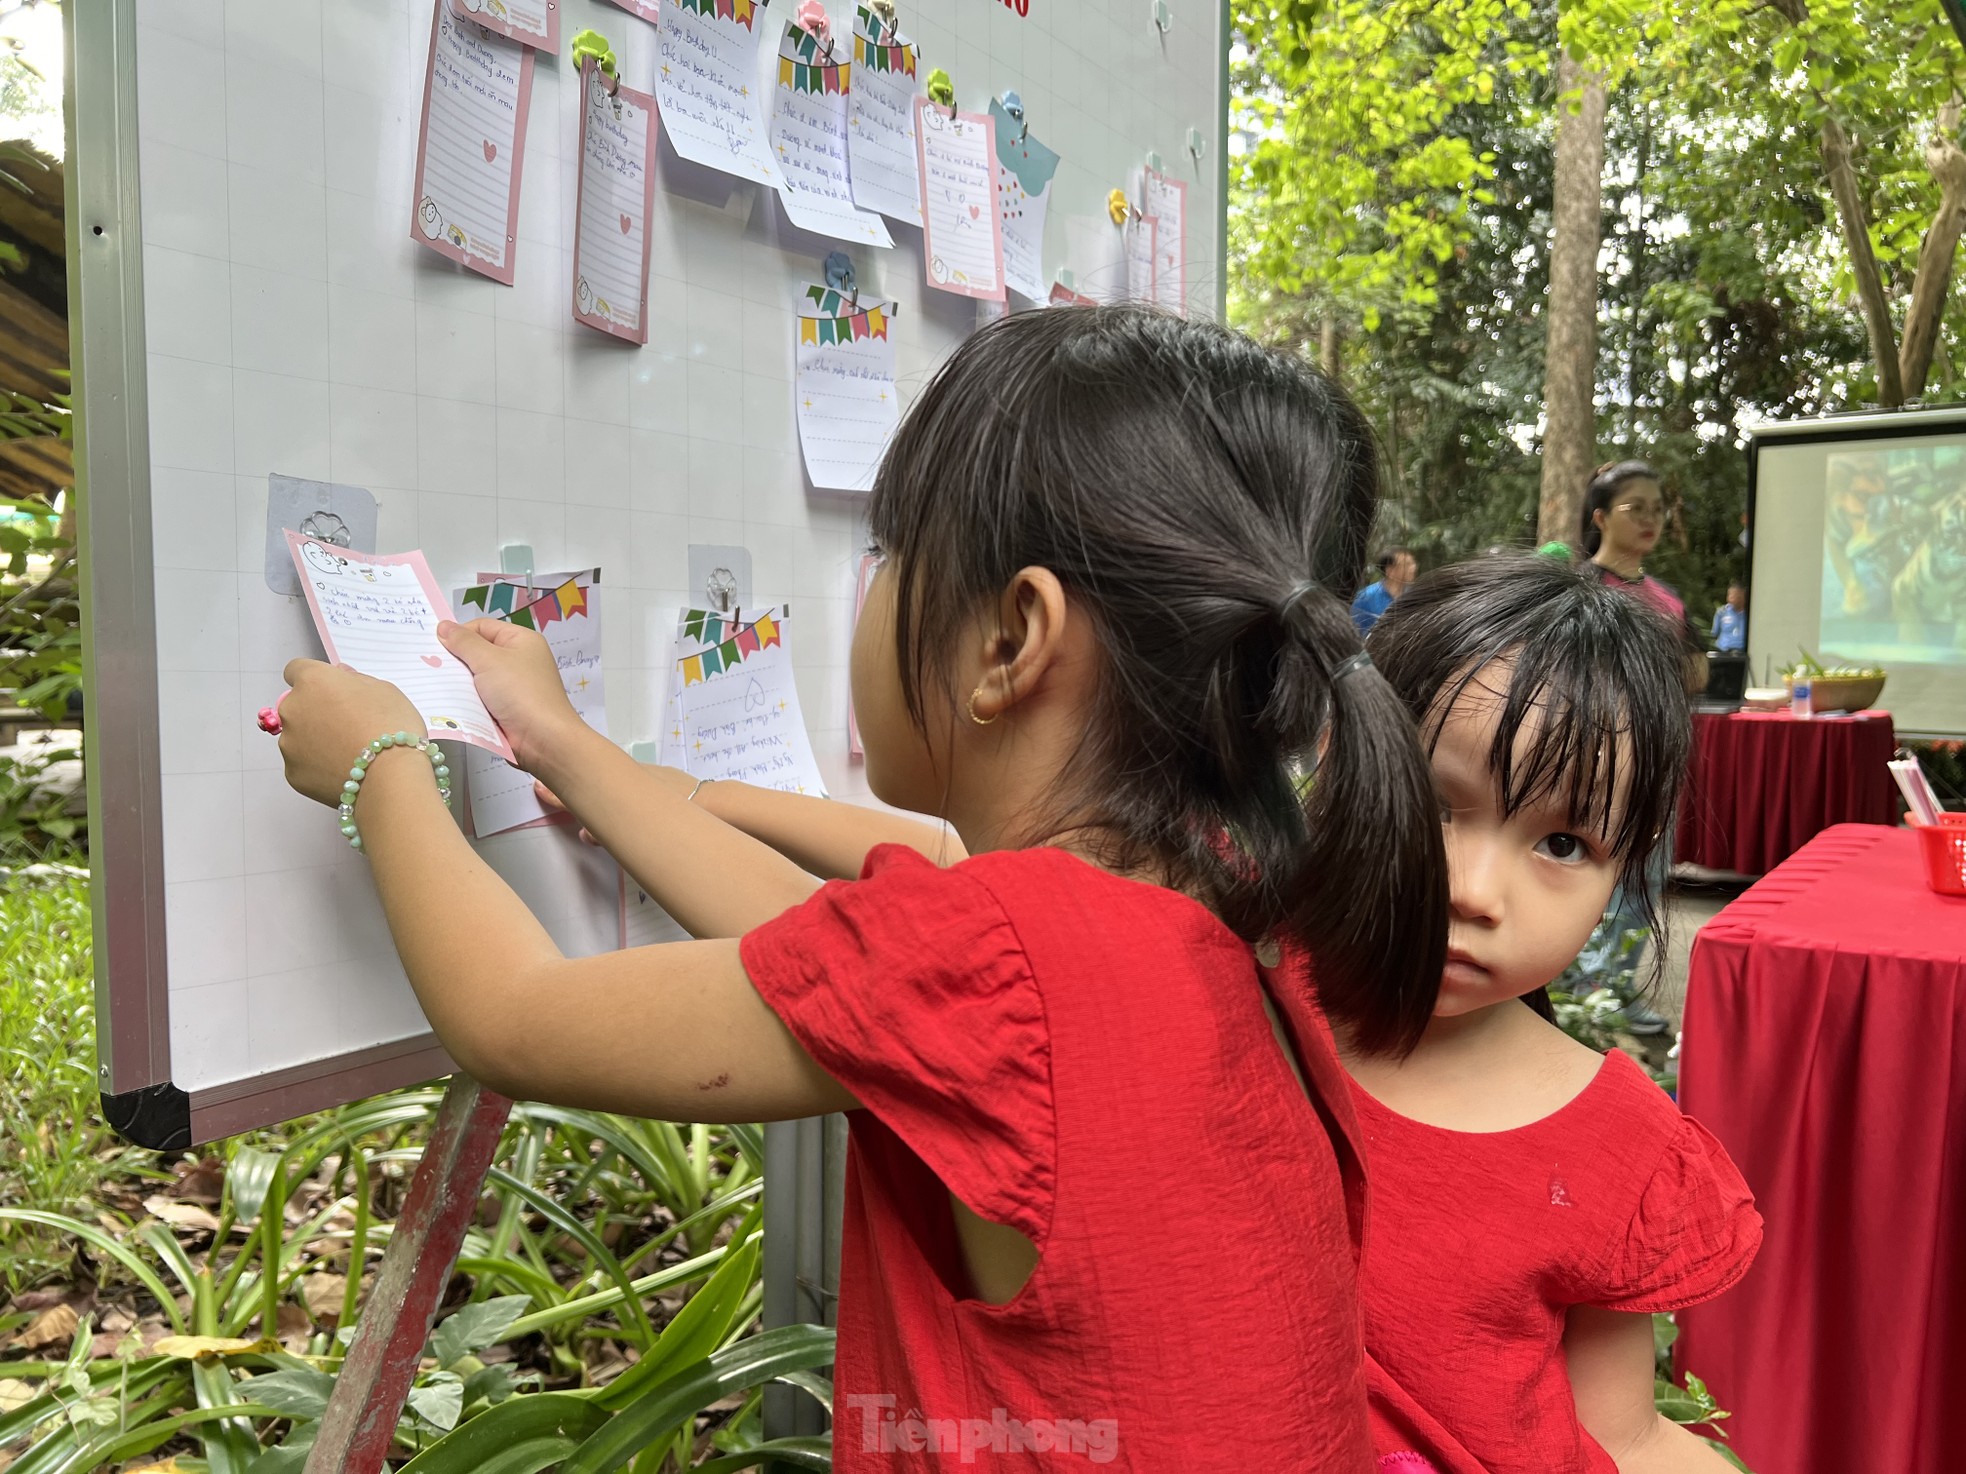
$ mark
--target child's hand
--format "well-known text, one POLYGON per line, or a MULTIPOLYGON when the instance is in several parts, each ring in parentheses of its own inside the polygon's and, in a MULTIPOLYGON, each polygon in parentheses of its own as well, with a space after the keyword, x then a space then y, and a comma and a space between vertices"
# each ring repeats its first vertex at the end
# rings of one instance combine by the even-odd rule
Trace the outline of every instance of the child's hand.
POLYGON ((436 628, 439 639, 471 672, 481 699, 504 732, 521 767, 532 772, 554 739, 570 729, 586 729, 567 698, 556 659, 543 636, 501 620, 485 618, 463 625, 445 621, 436 628))
POLYGON ((283 676, 291 689, 280 701, 281 730, 279 741, 288 782, 297 791, 322 804, 337 805, 352 766, 365 747, 381 735, 405 731, 414 739, 426 736, 426 723, 412 702, 393 684, 341 667, 309 659, 295 659, 286 666, 283 676))

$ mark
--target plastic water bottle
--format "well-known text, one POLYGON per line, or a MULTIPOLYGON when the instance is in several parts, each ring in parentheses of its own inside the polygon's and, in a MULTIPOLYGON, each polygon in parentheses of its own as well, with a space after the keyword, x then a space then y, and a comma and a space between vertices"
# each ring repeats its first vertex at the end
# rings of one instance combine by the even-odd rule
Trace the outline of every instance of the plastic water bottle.
POLYGON ((1812 683, 1807 678, 1793 680, 1791 688, 1791 715, 1799 719, 1809 719, 1813 714, 1812 683))

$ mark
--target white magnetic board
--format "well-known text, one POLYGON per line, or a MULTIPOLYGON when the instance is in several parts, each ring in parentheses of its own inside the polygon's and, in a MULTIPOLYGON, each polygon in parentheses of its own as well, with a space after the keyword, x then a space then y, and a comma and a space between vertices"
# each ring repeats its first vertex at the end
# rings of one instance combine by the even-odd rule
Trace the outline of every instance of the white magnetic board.
MULTIPOLYGON (((792 230, 771 191, 682 164, 664 142, 658 166, 646 347, 614 341, 573 322, 568 302, 580 88, 565 57, 538 58, 527 130, 514 285, 496 285, 413 245, 406 233, 433 0, 111 0, 69 9, 75 132, 70 151, 92 711, 89 716, 104 1097, 125 1132, 154 1145, 205 1140, 447 1070, 404 980, 363 860, 343 844, 330 813, 291 793, 254 713, 278 694, 284 661, 318 650, 304 602, 270 593, 263 575, 269 473, 365 487, 379 503, 377 551, 423 548, 445 589, 497 564, 502 544, 529 543, 539 568, 603 567, 608 728, 617 741, 651 738, 665 650, 651 634, 704 592, 687 586, 690 545, 741 545, 753 556, 753 601, 790 600, 801 702, 830 789, 844 799, 865 793, 847 749, 847 648, 865 499, 808 490, 794 421, 794 298, 836 243, 792 230)), ((1149 0, 916 0, 899 14, 927 69, 946 67, 967 111, 1015 88, 1035 134, 1060 153, 1042 265, 1096 295, 1124 271, 1106 200, 1154 155, 1189 187, 1185 277, 1191 312, 1220 313, 1225 7, 1173 0, 1165 33, 1149 0)), ((893 250, 853 249, 861 291, 899 303, 895 332, 903 401, 979 319, 975 303, 925 289, 920 230, 895 224, 893 250)), ((630 86, 651 87, 655 30, 602 0, 563 0, 562 36, 593 26, 611 39, 630 86)), ((549 920, 562 934, 607 932, 593 916, 549 920)), ((553 909, 551 867, 529 901, 553 909)), ((768 24, 783 26, 791 0, 773 0, 768 24)), ((834 0, 835 30, 851 28, 849 6, 834 0)))

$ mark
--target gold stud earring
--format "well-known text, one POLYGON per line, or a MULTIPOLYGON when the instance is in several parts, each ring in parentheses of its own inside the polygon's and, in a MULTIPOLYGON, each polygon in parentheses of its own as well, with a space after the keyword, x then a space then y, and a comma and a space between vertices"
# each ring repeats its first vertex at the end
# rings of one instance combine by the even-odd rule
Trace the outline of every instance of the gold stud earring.
POLYGON ((972 722, 980 726, 987 726, 994 722, 1001 713, 986 718, 978 717, 975 708, 977 699, 982 693, 983 689, 980 685, 971 695, 968 700, 968 714, 972 722))

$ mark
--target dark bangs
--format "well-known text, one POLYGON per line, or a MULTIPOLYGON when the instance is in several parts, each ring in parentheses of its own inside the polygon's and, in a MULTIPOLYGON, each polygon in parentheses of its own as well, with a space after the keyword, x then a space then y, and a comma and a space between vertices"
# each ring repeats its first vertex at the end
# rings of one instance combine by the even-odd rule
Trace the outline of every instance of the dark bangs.
POLYGON ((1376 627, 1369 643, 1375 662, 1413 712, 1431 749, 1448 714, 1490 663, 1505 659, 1512 663, 1489 763, 1507 814, 1552 801, 1576 828, 1602 838, 1619 861, 1621 883, 1642 888, 1646 861, 1672 822, 1690 747, 1690 719, 1677 636, 1667 620, 1637 599, 1566 563, 1535 555, 1506 553, 1451 567, 1417 582, 1376 627), (1532 740, 1520 750, 1526 727, 1532 740))

